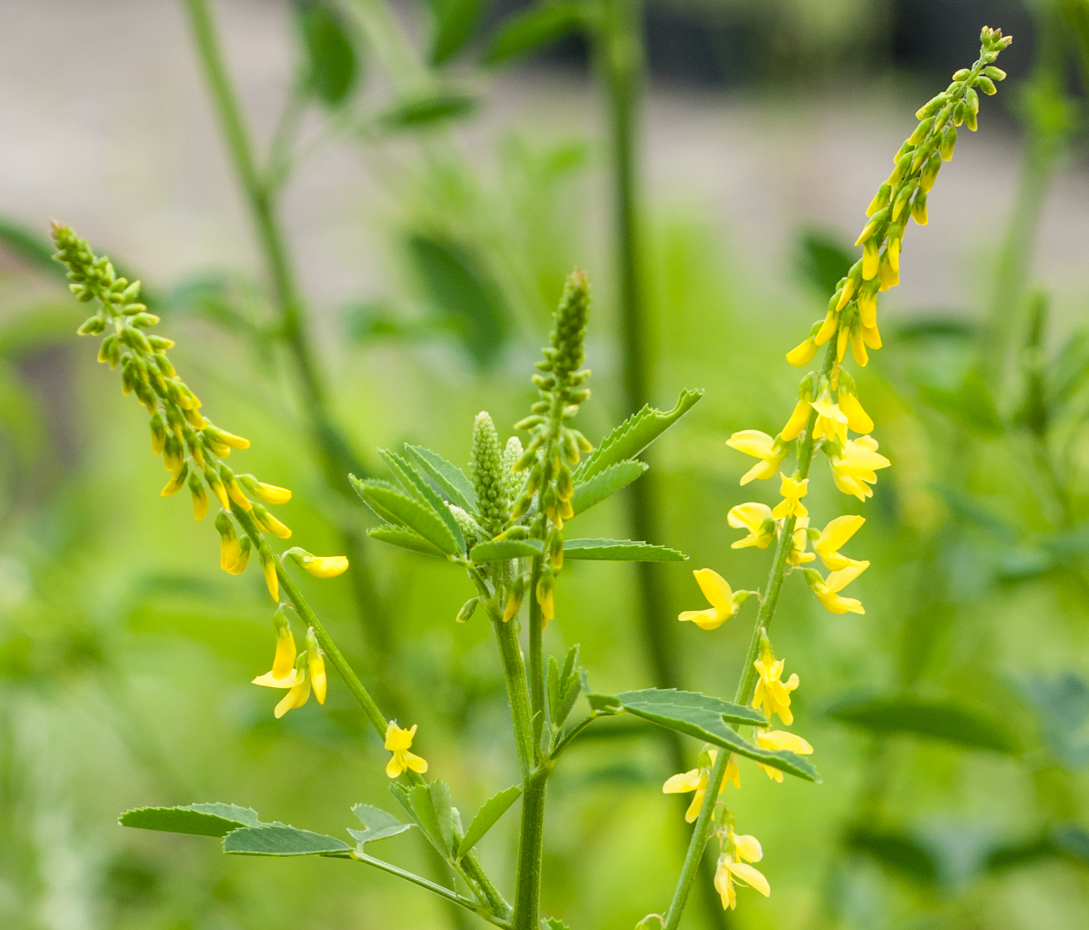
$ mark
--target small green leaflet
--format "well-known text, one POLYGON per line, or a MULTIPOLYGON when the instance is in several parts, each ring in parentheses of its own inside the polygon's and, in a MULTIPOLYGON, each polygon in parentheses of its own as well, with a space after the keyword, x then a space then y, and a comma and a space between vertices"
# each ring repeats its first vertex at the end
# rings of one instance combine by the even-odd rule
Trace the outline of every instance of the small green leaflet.
POLYGON ((346 843, 333 837, 281 824, 273 824, 237 829, 225 837, 223 843, 224 852, 229 854, 275 856, 332 855, 347 857, 353 849, 346 843))
POLYGON ((433 66, 441 66, 456 57, 470 40, 477 28, 481 15, 483 5, 482 0, 433 0, 432 5, 435 27, 430 50, 430 61, 433 66))
POLYGON ((414 824, 402 822, 384 810, 368 805, 360 803, 352 808, 353 812, 363 825, 365 829, 361 831, 349 828, 348 833, 362 846, 369 842, 398 835, 411 829, 414 824))
POLYGON ((467 115, 475 109, 479 102, 479 97, 459 91, 447 89, 405 99, 395 104, 377 117, 376 122, 379 127, 387 132, 427 128, 441 121, 467 115))
POLYGON ((470 824, 456 851, 456 858, 461 859, 475 846, 509 808, 519 796, 522 790, 520 786, 514 785, 500 792, 484 803, 470 824))
POLYGON ((587 4, 554 0, 512 16, 503 22, 493 35, 483 58, 485 64, 495 65, 502 64, 548 44, 586 25, 589 20, 587 4))
POLYGON ((445 782, 437 781, 427 785, 417 785, 410 788, 396 783, 390 785, 390 789, 394 796, 432 844, 444 857, 449 858, 452 850, 453 813, 450 804, 449 786, 445 782))
POLYGON ((564 541, 564 559, 579 560, 646 561, 685 561, 687 556, 676 550, 660 546, 651 545, 641 541, 602 539, 574 539, 564 541))
POLYGON ((477 502, 475 488, 463 471, 438 454, 420 446, 406 445, 405 449, 446 494, 448 501, 475 515, 477 502))
POLYGON ((544 549, 544 544, 541 540, 529 539, 522 540, 496 540, 482 542, 473 547, 470 555, 473 562, 478 563, 496 561, 503 561, 520 558, 530 558, 541 554, 544 549))
POLYGON ((254 827, 260 825, 257 813, 252 809, 224 803, 199 803, 180 807, 148 808, 135 809, 123 813, 119 819, 120 825, 128 827, 194 835, 221 837, 240 827, 254 827))
POLYGON ((635 457, 661 435, 702 398, 703 390, 689 390, 681 393, 673 410, 665 412, 646 406, 614 429, 575 473, 576 482, 584 482, 613 465, 635 457))
POLYGON ((380 449, 379 454, 409 494, 416 498, 425 507, 435 512, 451 532, 459 551, 465 550, 465 541, 461 528, 443 500, 431 486, 406 459, 391 450, 380 449))
POLYGON ((408 550, 445 559, 445 554, 439 549, 413 531, 403 527, 386 524, 368 530, 368 535, 377 540, 408 550))
POLYGON ((726 724, 766 727, 769 723, 765 715, 751 708, 729 703, 714 697, 697 693, 673 690, 646 689, 611 696, 593 695, 591 702, 595 709, 627 712, 656 724, 719 746, 805 780, 818 781, 817 773, 811 764, 794 752, 767 750, 751 744, 726 724))
POLYGON ((329 5, 319 2, 296 5, 303 45, 307 56, 307 88, 328 106, 335 106, 345 101, 355 83, 357 68, 355 51, 338 12, 329 5))
POLYGON ((543 921, 544 930, 570 930, 570 927, 561 920, 557 918, 545 918, 543 921))
POLYGON ((400 523, 413 530, 447 555, 456 555, 459 550, 454 536, 444 522, 431 508, 400 492, 375 481, 356 481, 355 486, 362 499, 378 512, 390 514, 400 523))
POLYGON ((906 734, 943 741, 967 748, 984 749, 1010 755, 1019 755, 1023 748, 1019 735, 1000 718, 950 699, 934 699, 905 695, 847 697, 836 702, 827 712, 832 719, 882 734, 906 734))
POLYGON ((571 503, 575 514, 580 514, 606 499, 640 477, 648 470, 649 466, 643 462, 631 460, 618 463, 595 475, 588 480, 576 485, 571 503))

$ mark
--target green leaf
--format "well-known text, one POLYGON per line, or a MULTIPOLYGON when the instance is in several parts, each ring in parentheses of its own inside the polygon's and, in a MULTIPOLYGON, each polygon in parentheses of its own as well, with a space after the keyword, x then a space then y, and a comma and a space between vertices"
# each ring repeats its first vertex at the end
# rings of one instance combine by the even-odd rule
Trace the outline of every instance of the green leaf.
POLYGON ((644 462, 629 460, 617 464, 576 485, 571 503, 576 515, 584 512, 633 482, 648 470, 649 466, 644 462))
POLYGON ((433 797, 428 785, 417 785, 410 788, 396 783, 391 783, 390 790, 411 818, 431 843, 444 857, 449 858, 451 854, 450 844, 446 843, 444 831, 433 797))
POLYGON ((365 804, 356 804, 351 810, 365 827, 362 831, 349 828, 348 833, 362 846, 369 842, 398 835, 411 829, 414 825, 410 823, 404 823, 384 810, 365 804))
POLYGON ((403 99, 385 111, 376 118, 376 126, 386 132, 391 132, 426 129, 446 120, 459 118, 470 114, 477 106, 479 102, 477 96, 454 90, 440 90, 427 94, 403 99))
POLYGON ((584 5, 576 2, 546 2, 505 20, 492 36, 483 58, 484 64, 499 65, 531 52, 587 25, 589 21, 584 5))
POLYGON ((522 790, 520 786, 514 785, 500 792, 485 802, 474 817, 458 847, 455 858, 461 859, 474 847, 509 808, 519 796, 522 790))
POLYGON ((1022 753, 1022 743, 1017 733, 1001 719, 988 713, 965 705, 953 699, 932 699, 906 695, 848 697, 837 701, 827 712, 835 720, 882 734, 906 734, 948 742, 965 748, 984 749, 1010 755, 1022 753))
POLYGON ((890 871, 914 880, 925 885, 932 885, 937 881, 938 865, 931 850, 917 839, 902 831, 877 829, 858 825, 846 833, 846 844, 851 850, 868 856, 890 871))
POLYGON ((1003 431, 1003 425, 994 400, 986 381, 977 369, 971 369, 966 375, 961 385, 954 392, 927 384, 919 384, 920 399, 952 419, 977 432, 986 435, 998 435, 1003 431))
MULTIPOLYGON (((646 689, 614 695, 612 699, 622 710, 663 727, 692 736, 809 781, 818 781, 817 773, 811 764, 795 753, 784 751, 766 750, 750 743, 728 726, 727 722, 742 725, 767 726, 768 720, 762 712, 698 693, 673 690, 646 689)), ((611 709, 605 695, 593 695, 591 706, 611 709)))
POLYGON ((548 666, 548 697, 551 723, 553 727, 561 727, 569 716, 582 690, 582 683, 577 664, 580 648, 578 643, 569 650, 562 669, 554 656, 550 656, 548 666))
POLYGON ((221 837, 240 827, 254 827, 260 825, 257 813, 252 809, 224 803, 201 803, 181 807, 143 808, 128 811, 121 815, 119 822, 122 826, 184 834, 221 837))
POLYGON ((660 436, 698 402, 703 394, 703 390, 686 390, 681 393, 673 410, 665 412, 646 406, 614 429, 576 472, 576 482, 585 482, 595 475, 620 462, 634 458, 660 436))
POLYGON ((797 269, 801 277, 816 288, 822 294, 830 294, 836 290, 839 280, 847 274, 855 259, 850 248, 850 243, 837 234, 809 229, 803 235, 799 243, 797 269))
POLYGON ((407 526, 447 555, 454 555, 460 552, 454 536, 440 517, 429 507, 382 483, 374 481, 359 481, 352 476, 353 484, 362 499, 381 515, 392 515, 396 522, 407 526))
POLYGON ((356 53, 343 21, 337 10, 323 1, 296 5, 301 38, 306 56, 306 83, 309 90, 326 105, 335 106, 345 101, 355 82, 357 70, 356 53))
POLYGON ((272 856, 339 855, 346 857, 353 848, 337 838, 282 824, 272 824, 236 829, 225 837, 223 843, 224 852, 231 854, 272 856))
POLYGON ((433 66, 440 66, 451 60, 465 47, 476 31, 484 4, 482 0, 433 0, 432 4, 435 24, 430 53, 430 61, 433 66))
POLYGON ((475 545, 470 554, 472 561, 476 563, 499 561, 504 561, 520 558, 531 558, 541 554, 544 549, 544 543, 540 540, 532 539, 514 540, 499 540, 485 541, 475 545))
POLYGON ((685 561, 687 556, 676 550, 660 546, 651 545, 641 541, 602 539, 574 539, 564 541, 564 559, 581 560, 646 561, 685 561))
POLYGON ((465 348, 479 367, 484 368, 493 362, 504 345, 509 327, 507 314, 497 288, 468 249, 459 244, 419 232, 407 236, 406 246, 410 259, 431 306, 451 324, 465 348))
POLYGON ((459 551, 465 551, 465 539, 459 524, 442 499, 426 480, 421 476, 405 458, 390 450, 380 449, 379 454, 407 491, 432 510, 440 517, 452 534, 459 551))
POLYGON ((472 514, 476 513, 477 500, 474 486, 464 472, 438 454, 420 446, 406 445, 406 450, 448 496, 449 501, 472 514))
POLYGON ((445 559, 446 554, 413 531, 406 528, 388 524, 368 529, 368 535, 373 539, 411 551, 445 559))
POLYGON ((449 785, 445 781, 436 780, 428 786, 444 846, 449 851, 453 851, 453 812, 449 785))
POLYGON ((569 926, 561 920, 557 918, 552 917, 550 918, 543 918, 543 925, 546 930, 570 930, 569 926))

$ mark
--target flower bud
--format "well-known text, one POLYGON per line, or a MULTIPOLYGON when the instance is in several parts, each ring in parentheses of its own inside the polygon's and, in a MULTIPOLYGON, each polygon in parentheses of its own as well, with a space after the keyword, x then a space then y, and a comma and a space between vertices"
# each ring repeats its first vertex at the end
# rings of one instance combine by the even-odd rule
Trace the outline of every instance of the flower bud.
POLYGON ((166 438, 166 424, 161 413, 156 412, 150 419, 149 423, 152 436, 152 450, 154 455, 159 455, 163 451, 166 438))
POLYGON ((259 550, 260 561, 265 582, 268 590, 274 601, 279 602, 279 582, 277 574, 277 565, 275 556, 268 544, 262 539, 259 550))
POLYGON ((917 224, 924 226, 928 224, 927 205, 927 195, 920 189, 913 202, 911 208, 911 215, 917 224))
POLYGON ((103 333, 106 327, 106 320, 97 315, 86 319, 77 330, 77 335, 97 335, 103 333))
POLYGON ((185 486, 188 473, 188 464, 183 461, 181 468, 168 482, 160 492, 162 497, 172 496, 185 486))
POLYGON ((253 505, 246 497, 235 478, 233 472, 224 464, 220 464, 219 473, 227 493, 233 502, 244 510, 251 510, 253 505))
POLYGON ((554 579, 552 573, 546 570, 540 575, 535 591, 536 599, 540 607, 544 626, 554 617, 554 579))
POLYGON ((307 572, 316 577, 324 579, 335 577, 346 571, 349 566, 348 559, 344 556, 332 556, 324 557, 316 556, 296 546, 284 553, 284 557, 290 557, 307 572))
POLYGON ((204 478, 209 488, 216 497, 224 511, 230 512, 230 501, 222 481, 219 476, 213 469, 206 467, 204 470, 204 478))
POLYGON ((195 520, 200 521, 205 517, 208 511, 208 500, 206 492, 196 469, 193 469, 190 474, 188 484, 192 498, 195 520))
POLYGON ((291 490, 258 481, 254 476, 246 474, 235 477, 245 490, 266 504, 278 505, 286 503, 291 500, 292 495, 291 490))
POLYGON ((263 530, 283 539, 291 538, 292 531, 274 516, 262 504, 250 504, 249 508, 255 520, 263 530))
POLYGON ((563 538, 557 532, 552 537, 549 546, 549 556, 552 567, 555 571, 561 570, 563 566, 563 538))
POLYGON ((503 621, 508 622, 515 617, 519 609, 525 593, 525 580, 524 576, 520 575, 513 582, 504 608, 503 621))
POLYGON ((311 626, 307 632, 306 640, 307 650, 307 668, 314 695, 320 704, 324 704, 327 692, 327 678, 323 654, 318 642, 315 630, 311 626))
POLYGON ((457 623, 465 623, 472 617, 479 603, 479 597, 472 597, 463 604, 455 618, 457 623))

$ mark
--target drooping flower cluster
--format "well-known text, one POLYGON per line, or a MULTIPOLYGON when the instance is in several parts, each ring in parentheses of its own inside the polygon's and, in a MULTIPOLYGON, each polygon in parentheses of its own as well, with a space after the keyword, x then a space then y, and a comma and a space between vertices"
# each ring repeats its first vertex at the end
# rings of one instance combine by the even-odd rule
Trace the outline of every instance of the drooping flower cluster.
MULTIPOLYGON (((960 125, 975 129, 979 90, 992 95, 1006 74, 992 64, 1011 39, 987 27, 981 33, 981 57, 971 68, 958 71, 949 87, 917 112, 919 124, 894 157, 895 168, 867 209, 868 220, 857 240, 864 252, 839 282, 822 319, 815 322, 805 340, 786 354, 790 365, 808 366, 822 346, 828 346, 821 367, 802 377, 794 409, 776 437, 752 428, 734 433, 726 445, 758 460, 741 478, 740 485, 780 476, 779 501, 774 506, 752 501, 733 506, 726 517, 730 526, 746 532, 731 548, 767 549, 776 542, 776 586, 788 572, 800 571, 817 601, 833 614, 866 612, 860 600, 840 593, 871 564, 839 552, 866 521, 859 515, 843 515, 829 521, 821 531, 811 527, 807 505, 810 463, 818 450, 825 453, 836 489, 863 502, 872 497, 878 471, 891 466, 871 434, 876 424, 860 401, 854 378, 843 368, 848 348, 859 367, 868 364, 868 351, 882 347, 877 317, 877 295, 899 283, 901 245, 909 220, 927 224, 927 198, 943 162, 951 159, 960 125), (789 475, 781 469, 792 451, 797 465, 789 475), (806 566, 819 558, 829 573, 806 566)), ((759 748, 811 754, 812 746, 794 733, 769 728, 775 715, 788 727, 793 721, 789 696, 798 686, 797 674, 782 682, 784 662, 776 659, 765 629, 761 628, 752 705, 767 714, 770 725, 756 728, 755 739, 759 748)), ((768 895, 768 882, 751 864, 762 856, 758 842, 734 835, 732 816, 719 799, 714 821, 721 848, 715 884, 726 908, 736 903, 734 884, 738 880, 768 895)), ((727 580, 707 567, 693 573, 711 608, 680 613, 679 619, 711 631, 736 614, 742 604, 753 592, 733 592, 727 580)), ((665 792, 695 791, 687 820, 696 819, 708 789, 715 754, 704 752, 705 765, 669 779, 665 792)), ((733 757, 728 781, 740 787, 740 777, 733 757)), ((771 779, 783 781, 783 771, 761 764, 771 779)))
MULTIPOLYGON (((290 490, 260 481, 250 474, 237 474, 225 463, 232 451, 249 448, 249 441, 217 427, 201 413, 202 402, 180 378, 166 355, 174 342, 148 331, 160 321, 140 300, 140 284, 118 276, 108 258, 96 256, 87 243, 69 227, 55 222, 52 232, 57 249, 55 258, 67 268, 71 292, 82 302, 98 301, 97 311, 77 329, 80 335, 104 335, 97 358, 115 368, 120 366, 123 394, 134 394, 149 412, 153 455, 161 455, 170 478, 160 494, 166 498, 188 487, 197 521, 208 515, 210 491, 221 507, 213 523, 220 535, 220 567, 232 575, 243 573, 256 547, 266 584, 272 598, 280 605, 279 576, 283 557, 289 557, 311 574, 325 579, 342 573, 349 565, 344 556, 318 557, 295 547, 277 558, 264 534, 287 540, 293 532, 263 505, 283 505, 291 499, 290 490)), ((322 654, 311 629, 307 634, 307 650, 296 660, 295 647, 286 613, 280 608, 274 618, 277 640, 273 669, 253 683, 289 691, 275 708, 276 718, 307 701, 311 691, 324 703, 326 683, 322 654)))

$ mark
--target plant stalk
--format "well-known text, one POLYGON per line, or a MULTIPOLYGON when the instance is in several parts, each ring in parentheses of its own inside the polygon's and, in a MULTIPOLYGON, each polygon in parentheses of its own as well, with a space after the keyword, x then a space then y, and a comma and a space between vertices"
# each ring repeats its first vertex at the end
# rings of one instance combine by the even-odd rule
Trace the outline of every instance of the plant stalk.
POLYGON ((547 762, 533 772, 524 782, 522 804, 515 902, 513 924, 514 930, 538 930, 540 918, 540 894, 542 873, 543 839, 547 779, 551 769, 547 762))
MULTIPOLYGON (((777 543, 767 584, 756 619, 734 700, 738 704, 747 706, 752 699, 759 675, 754 665, 760 655, 761 633, 769 628, 773 619, 784 583, 796 518, 792 515, 787 517, 777 543)), ((704 803, 697 818, 685 859, 666 918, 663 930, 676 930, 710 836, 715 806, 730 756, 729 752, 720 749, 710 775, 704 803)), ((808 478, 815 447, 813 432, 818 412, 811 410, 804 436, 799 442, 794 478, 800 480, 808 478)), ((823 378, 829 376, 835 362, 837 338, 834 334, 828 345, 821 373, 823 378)))

